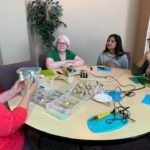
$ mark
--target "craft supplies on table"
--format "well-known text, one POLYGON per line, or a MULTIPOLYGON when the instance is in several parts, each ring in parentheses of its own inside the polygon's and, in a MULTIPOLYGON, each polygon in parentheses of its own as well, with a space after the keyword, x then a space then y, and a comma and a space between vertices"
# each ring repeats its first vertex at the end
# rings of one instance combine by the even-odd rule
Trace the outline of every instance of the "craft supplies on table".
POLYGON ((32 85, 35 80, 39 78, 40 73, 41 69, 40 67, 22 67, 18 69, 17 69, 16 73, 18 74, 20 82, 21 81, 28 81, 25 83, 25 85, 22 90, 21 93, 23 95, 25 95, 27 88, 27 82, 29 83, 28 84, 28 85, 32 85))
POLYGON ((49 70, 42 70, 41 69, 40 74, 46 76, 47 77, 51 77, 55 76, 55 72, 53 70, 47 69, 49 70))
POLYGON ((112 68, 111 67, 103 66, 97 66, 97 71, 107 72, 111 72, 112 68))
POLYGON ((108 114, 97 120, 96 118, 95 120, 95 116, 88 119, 87 121, 87 125, 90 131, 94 132, 95 133, 100 133, 109 132, 120 129, 121 128, 127 125, 128 123, 127 119, 126 122, 120 121, 124 118, 119 114, 116 114, 116 116, 117 120, 111 123, 108 123, 106 122, 114 118, 114 114, 110 113, 108 113, 108 114))
POLYGON ((17 70, 16 72, 18 73, 19 77, 20 80, 23 81, 25 80, 33 82, 35 79, 36 77, 37 79, 40 73, 41 69, 40 67, 23 67, 18 69, 17 70))
POLYGON ((120 91, 108 91, 108 95, 111 96, 114 101, 120 101, 121 100, 121 96, 122 92, 120 91))
POLYGON ((87 100, 91 98, 98 92, 98 87, 99 89, 97 82, 85 81, 79 81, 79 83, 78 81, 72 90, 72 93, 78 97, 83 98, 81 99, 85 99, 87 100))
POLYGON ((61 97, 59 100, 56 100, 50 103, 47 103, 46 107, 46 111, 50 114, 60 119, 65 119, 77 110, 77 108, 79 108, 82 103, 85 102, 84 100, 71 94, 70 95, 61 97))
MULTIPOLYGON (((64 87, 59 88, 59 86, 58 86, 50 86, 54 88, 46 88, 48 90, 42 90, 41 87, 45 88, 44 86, 44 81, 41 83, 39 85, 37 91, 34 97, 33 98, 33 102, 45 108, 46 111, 50 114, 60 119, 64 119, 66 118, 79 108, 81 104, 90 99, 95 93, 98 89, 97 88, 97 84, 96 82, 82 81, 77 81, 75 85, 71 85, 64 87), (43 82, 43 86, 42 85, 43 82)), ((53 85, 56 84, 54 83, 53 83, 53 85)), ((56 81, 52 81, 54 82, 56 81)))
POLYGON ((80 105, 82 103, 85 101, 84 99, 77 97, 71 93, 71 92, 67 90, 58 89, 54 89, 51 91, 43 92, 34 96, 33 101, 35 103, 41 106, 50 114, 58 118, 59 119, 65 119, 75 111, 80 105))
POLYGON ((142 76, 133 76, 128 78, 130 79, 130 80, 136 84, 143 84, 144 85, 150 83, 150 79, 148 77, 142 76))

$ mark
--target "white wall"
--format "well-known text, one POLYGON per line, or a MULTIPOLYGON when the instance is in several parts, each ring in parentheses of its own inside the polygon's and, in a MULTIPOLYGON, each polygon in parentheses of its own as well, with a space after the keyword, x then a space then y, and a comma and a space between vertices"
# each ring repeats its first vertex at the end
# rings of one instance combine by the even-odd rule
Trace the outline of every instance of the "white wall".
MULTIPOLYGON (((56 35, 61 34, 65 34, 69 36, 71 40, 71 44, 70 48, 85 59, 87 64, 96 64, 97 58, 100 52, 104 49, 107 37, 112 33, 116 33, 121 35, 123 41, 124 49, 128 51, 132 51, 135 46, 135 41, 136 25, 138 16, 138 12, 139 0, 59 0, 64 10, 62 20, 67 24, 67 28, 61 28, 57 31, 56 35)), ((27 33, 26 22, 26 18, 24 4, 24 0, 6 0, 4 1, 0 0, 0 16, 1 20, 0 27, 0 45, 4 64, 9 63, 22 61, 30 58, 28 37, 27 33)), ((41 46, 38 46, 39 42, 35 40, 31 41, 34 45, 32 49, 35 49, 35 53, 39 53, 39 50, 41 50, 41 46)))
POLYGON ((149 47, 150 44, 149 43, 150 41, 148 41, 146 40, 150 38, 150 18, 149 16, 148 26, 146 35, 145 46, 144 52, 145 50, 145 52, 150 50, 150 45, 149 47))
POLYGON ((7 64, 19 62, 23 61, 30 60, 29 42, 28 38, 27 29, 27 24, 26 17, 24 0, 0 0, 0 43, 1 44, 0 46, 3 63, 3 64, 7 64))
POLYGON ((96 64, 97 58, 100 52, 103 52, 107 38, 110 34, 115 33, 121 35, 123 41, 124 49, 131 52, 134 48, 135 40, 136 26, 138 15, 139 0, 83 0, 60 0, 60 3, 64 9, 63 14, 64 15, 62 19, 67 25, 69 27, 65 28, 60 28, 56 35, 61 34, 65 34, 69 36, 71 40, 71 44, 70 48, 85 59, 88 64, 96 64))

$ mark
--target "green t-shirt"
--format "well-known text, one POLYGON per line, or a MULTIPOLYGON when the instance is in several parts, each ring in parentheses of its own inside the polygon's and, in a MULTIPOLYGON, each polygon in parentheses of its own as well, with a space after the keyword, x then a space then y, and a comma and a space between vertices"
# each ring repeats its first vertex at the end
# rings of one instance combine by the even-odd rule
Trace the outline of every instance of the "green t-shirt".
MULTIPOLYGON (((48 54, 48 57, 52 58, 54 61, 61 61, 61 59, 59 55, 58 50, 56 48, 52 48, 48 54)), ((66 60, 74 60, 76 56, 77 55, 73 52, 67 49, 66 52, 66 60)))

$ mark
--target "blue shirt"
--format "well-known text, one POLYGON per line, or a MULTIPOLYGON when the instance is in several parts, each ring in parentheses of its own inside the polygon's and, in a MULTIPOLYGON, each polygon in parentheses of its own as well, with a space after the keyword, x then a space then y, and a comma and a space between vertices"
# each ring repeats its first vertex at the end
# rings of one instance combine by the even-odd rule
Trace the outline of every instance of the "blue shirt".
POLYGON ((107 61, 110 61, 118 67, 121 68, 128 68, 128 59, 126 54, 125 54, 121 56, 116 57, 116 55, 111 55, 111 54, 107 52, 104 52, 100 55, 99 56, 97 61, 97 65, 101 65, 107 61))

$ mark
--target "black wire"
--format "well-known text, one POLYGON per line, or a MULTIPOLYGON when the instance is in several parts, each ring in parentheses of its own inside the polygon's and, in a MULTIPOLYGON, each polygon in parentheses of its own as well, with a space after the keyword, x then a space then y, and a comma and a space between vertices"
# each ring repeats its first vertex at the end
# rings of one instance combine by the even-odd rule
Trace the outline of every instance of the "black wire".
POLYGON ((61 72, 59 71, 55 71, 57 72, 57 74, 61 75, 65 75, 61 72))
POLYGON ((128 91, 122 91, 125 95, 121 98, 124 98, 126 96, 131 97, 135 95, 135 92, 133 91, 137 91, 145 88, 147 87, 145 86, 135 89, 132 89, 128 91))
POLYGON ((143 85, 145 85, 139 88, 136 88, 135 86, 131 84, 127 85, 122 85, 118 80, 111 76, 107 76, 115 80, 119 85, 117 88, 116 86, 115 91, 118 87, 122 93, 124 93, 124 96, 121 97, 121 99, 125 97, 126 96, 131 97, 135 95, 135 92, 134 91, 140 90, 146 88, 147 87, 146 84, 145 84, 141 81, 139 82, 143 85), (123 91, 119 86, 123 87, 133 86, 132 87, 134 88, 132 89, 127 91, 123 91))
POLYGON ((125 85, 122 84, 116 79, 112 76, 106 76, 112 78, 114 80, 122 87, 126 87, 131 86, 135 88, 137 88, 135 86, 131 84, 125 85))
POLYGON ((95 77, 100 78, 107 78, 107 76, 101 76, 92 74, 91 72, 93 69, 93 67, 91 66, 89 66, 90 70, 89 74, 95 77))
MULTIPOLYGON (((91 75, 98 78, 105 78, 105 79, 109 77, 110 78, 111 78, 119 84, 120 85, 116 87, 115 90, 115 92, 118 87, 123 94, 124 92, 124 94, 121 98, 121 99, 125 97, 126 96, 131 97, 135 95, 135 92, 134 91, 140 90, 146 87, 146 85, 141 81, 140 81, 142 85, 145 85, 143 87, 137 88, 133 85, 132 84, 124 85, 122 84, 116 79, 112 76, 99 76, 95 75, 90 72, 90 76, 91 75), (123 91, 120 87, 133 87, 133 89, 127 91, 123 91)), ((149 87, 150 89, 150 86, 149 87)))
MULTIPOLYGON (((101 76, 95 75, 90 72, 90 76, 91 75, 98 78, 105 78, 105 79, 109 77, 110 78, 111 78, 117 82, 121 87, 125 87, 132 86, 135 90, 136 87, 135 86, 131 84, 127 85, 123 85, 116 79, 112 76, 101 76)), ((117 87, 116 86, 116 88, 117 88, 117 87)))
POLYGON ((62 72, 58 71, 56 71, 59 76, 56 77, 55 80, 63 80, 65 79, 61 78, 63 74, 64 77, 64 74, 62 72))
POLYGON ((118 102, 119 106, 117 108, 115 105, 115 101, 113 104, 114 108, 112 112, 111 113, 113 114, 113 118, 111 119, 107 119, 106 122, 108 124, 110 124, 117 120, 119 120, 123 123, 126 123, 128 119, 133 120, 131 121, 135 121, 135 120, 131 118, 131 114, 129 110, 127 110, 131 107, 126 107, 122 106, 120 102, 118 102), (117 114, 121 115, 123 117, 121 118, 117 118, 117 114))
POLYGON ((105 78, 106 80, 107 76, 101 76, 95 75, 91 73, 89 74, 91 75, 98 78, 105 78))

